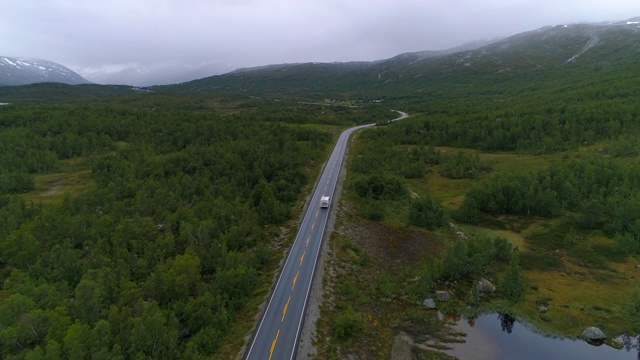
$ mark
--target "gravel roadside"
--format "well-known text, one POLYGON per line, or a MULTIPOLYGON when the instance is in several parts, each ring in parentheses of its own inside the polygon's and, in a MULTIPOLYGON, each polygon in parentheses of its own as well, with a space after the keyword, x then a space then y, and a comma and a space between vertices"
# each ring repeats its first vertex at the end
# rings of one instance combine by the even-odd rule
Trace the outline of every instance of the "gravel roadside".
MULTIPOLYGON (((349 151, 349 146, 346 147, 345 158, 340 169, 338 181, 332 201, 332 210, 329 217, 324 235, 319 259, 314 277, 305 320, 296 359, 301 360, 314 358, 317 353, 315 344, 316 330, 316 323, 320 316, 320 307, 323 301, 324 292, 323 285, 323 280, 327 267, 326 261, 330 247, 329 241, 333 232, 337 214, 339 212, 340 200, 343 188, 343 183, 346 176, 346 164, 349 151)), ((350 143, 358 134, 356 131, 351 138, 350 143)))

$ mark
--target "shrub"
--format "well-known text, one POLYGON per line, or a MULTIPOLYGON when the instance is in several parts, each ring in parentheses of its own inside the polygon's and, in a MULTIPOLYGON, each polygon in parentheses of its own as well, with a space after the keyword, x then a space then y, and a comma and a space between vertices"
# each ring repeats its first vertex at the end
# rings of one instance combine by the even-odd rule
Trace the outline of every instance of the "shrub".
POLYGON ((496 237, 493 241, 493 246, 496 260, 503 262, 508 262, 511 260, 513 249, 511 245, 508 240, 502 237, 496 237))
POLYGON ((417 226, 425 228, 429 230, 434 230, 441 227, 446 224, 447 218, 444 208, 438 203, 429 197, 424 198, 413 201, 410 208, 408 221, 409 225, 417 226))
POLYGON ((360 215, 365 218, 370 220, 379 221, 383 220, 385 216, 384 207, 377 201, 367 201, 361 206, 360 211, 360 215))
POLYGON ((376 174, 359 179, 353 184, 357 195, 362 198, 367 198, 391 200, 396 200, 406 196, 407 190, 403 183, 395 177, 385 175, 376 174))
POLYGON ((339 340, 346 341, 354 338, 361 334, 364 329, 364 323, 362 319, 355 311, 350 308, 348 308, 334 318, 334 336, 339 340))
POLYGON ((504 277, 498 288, 499 293, 505 297, 512 300, 519 300, 522 296, 524 292, 524 284, 522 276, 522 272, 520 268, 519 261, 519 257, 517 252, 514 252, 508 269, 504 276, 504 277))

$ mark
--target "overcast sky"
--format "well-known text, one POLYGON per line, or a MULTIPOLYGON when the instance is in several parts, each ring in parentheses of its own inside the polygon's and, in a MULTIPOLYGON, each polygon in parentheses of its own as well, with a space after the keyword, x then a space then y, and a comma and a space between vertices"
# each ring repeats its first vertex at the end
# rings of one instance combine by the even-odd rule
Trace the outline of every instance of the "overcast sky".
POLYGON ((178 64, 227 63, 233 68, 290 62, 323 62, 385 59, 404 52, 445 49, 476 40, 511 35, 548 25, 623 20, 640 15, 640 0, 0 0, 0 55, 31 57, 55 61, 78 71, 89 68, 116 67, 134 64, 149 66, 172 63, 178 64))

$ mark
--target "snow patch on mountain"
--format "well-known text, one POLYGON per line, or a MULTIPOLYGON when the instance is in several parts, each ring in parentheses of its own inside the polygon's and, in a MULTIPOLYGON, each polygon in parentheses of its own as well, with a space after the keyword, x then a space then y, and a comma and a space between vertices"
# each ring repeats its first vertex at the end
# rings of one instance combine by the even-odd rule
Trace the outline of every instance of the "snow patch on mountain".
POLYGON ((567 64, 572 62, 582 54, 592 48, 599 43, 600 39, 597 35, 593 35, 591 38, 581 51, 573 56, 565 62, 567 64))
POLYGON ((90 83, 88 81, 68 68, 57 63, 45 60, 28 58, 17 58, 0 56, 0 86, 15 85, 23 85, 44 82, 55 82, 69 84, 73 85, 90 83))

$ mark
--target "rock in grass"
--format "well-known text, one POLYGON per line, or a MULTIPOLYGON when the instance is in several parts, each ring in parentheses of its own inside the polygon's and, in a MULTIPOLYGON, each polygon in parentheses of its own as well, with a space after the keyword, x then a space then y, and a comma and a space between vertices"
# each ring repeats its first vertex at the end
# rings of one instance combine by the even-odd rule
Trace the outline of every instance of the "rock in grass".
POLYGON ((489 293, 491 294, 495 293, 496 287, 490 282, 487 279, 483 278, 477 283, 476 288, 479 292, 489 293))
POLYGON ((423 305, 429 309, 435 309, 436 307, 435 301, 431 298, 430 298, 423 300, 423 305))
POLYGON ((606 336, 603 331, 596 327, 587 327, 582 333, 582 335, 585 339, 590 340, 601 340, 606 339, 606 336))
POLYGON ((450 300, 451 296, 452 295, 448 292, 450 291, 436 291, 436 298, 440 301, 445 302, 450 300))

